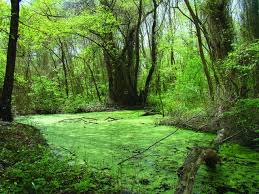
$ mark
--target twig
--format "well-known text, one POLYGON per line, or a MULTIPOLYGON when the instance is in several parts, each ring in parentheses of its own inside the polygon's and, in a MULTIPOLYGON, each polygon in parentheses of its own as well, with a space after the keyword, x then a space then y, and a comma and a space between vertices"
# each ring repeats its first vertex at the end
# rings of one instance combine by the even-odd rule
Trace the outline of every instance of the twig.
POLYGON ((164 140, 168 138, 174 134, 179 130, 179 128, 177 129, 171 133, 157 141, 142 151, 127 158, 118 163, 117 165, 120 165, 126 162, 127 161, 132 159, 144 153, 159 143, 164 140))
POLYGON ((98 120, 94 118, 80 117, 81 118, 68 119, 64 119, 57 122, 63 122, 72 121, 76 122, 77 120, 77 122, 82 121, 85 123, 90 124, 88 123, 98 124, 98 123, 91 121, 87 121, 90 120, 98 120))
POLYGON ((83 119, 94 120, 98 120, 96 118, 86 117, 80 117, 83 119))
POLYGON ((110 121, 108 122, 119 120, 122 118, 118 118, 108 117, 104 120, 110 121))
POLYGON ((72 156, 76 156, 76 154, 70 150, 62 146, 58 146, 61 148, 65 150, 71 154, 72 156))
POLYGON ((219 144, 221 144, 237 136, 242 133, 245 129, 242 130, 224 139, 219 142, 219 144))

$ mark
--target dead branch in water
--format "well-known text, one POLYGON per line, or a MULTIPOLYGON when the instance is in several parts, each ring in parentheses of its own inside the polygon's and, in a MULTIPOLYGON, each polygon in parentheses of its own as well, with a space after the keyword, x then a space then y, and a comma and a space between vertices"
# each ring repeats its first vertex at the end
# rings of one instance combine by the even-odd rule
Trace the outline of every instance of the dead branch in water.
POLYGON ((109 122, 120 120, 123 118, 118 118, 108 117, 104 120, 107 120, 109 122))
POLYGON ((127 158, 118 163, 117 165, 120 165, 126 162, 127 161, 137 157, 137 156, 141 155, 152 148, 153 147, 157 145, 157 144, 170 137, 174 134, 179 130, 179 128, 177 129, 171 133, 157 141, 142 151, 127 158))
POLYGON ((64 122, 80 122, 81 121, 87 124, 91 124, 89 123, 95 124, 99 124, 90 120, 98 121, 96 120, 98 119, 86 117, 81 117, 79 118, 64 119, 57 122, 59 123, 64 122))
POLYGON ((224 129, 219 131, 217 138, 213 141, 211 147, 193 147, 187 156, 185 160, 183 165, 177 170, 177 172, 179 179, 175 194, 191 194, 193 189, 193 187, 195 180, 196 175, 199 168, 202 164, 206 164, 209 168, 215 168, 220 159, 217 152, 220 145, 231 139, 235 137, 243 132, 243 130, 240 131, 232 135, 225 138, 224 131, 225 133, 224 129))

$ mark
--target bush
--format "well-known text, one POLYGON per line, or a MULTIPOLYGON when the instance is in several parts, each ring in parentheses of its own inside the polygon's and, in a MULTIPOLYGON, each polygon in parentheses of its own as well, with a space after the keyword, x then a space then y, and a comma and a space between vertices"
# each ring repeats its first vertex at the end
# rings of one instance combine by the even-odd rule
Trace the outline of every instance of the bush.
POLYGON ((64 101, 62 97, 62 93, 58 87, 56 82, 51 80, 44 76, 42 76, 38 78, 34 78, 33 81, 31 88, 31 93, 30 91, 29 96, 31 100, 32 105, 32 109, 37 113, 56 113, 60 112, 60 108, 64 101))
POLYGON ((244 144, 257 146, 258 145, 259 125, 259 98, 255 98, 257 99, 249 99, 239 100, 229 111, 225 112, 223 118, 222 123, 222 127, 228 131, 228 133, 232 134, 236 134, 240 133, 238 140, 239 141, 244 144))
MULTIPOLYGON (((258 76, 259 66, 259 41, 254 41, 256 42, 248 43, 244 43, 240 45, 236 46, 235 50, 229 54, 228 58, 224 61, 224 68, 225 76, 232 80, 231 81, 229 80, 232 84, 233 89, 231 89, 232 94, 235 93, 237 97, 245 98, 250 97, 258 97, 258 87, 259 81, 257 77, 258 76)), ((230 90, 230 86, 228 86, 228 90, 230 90)))

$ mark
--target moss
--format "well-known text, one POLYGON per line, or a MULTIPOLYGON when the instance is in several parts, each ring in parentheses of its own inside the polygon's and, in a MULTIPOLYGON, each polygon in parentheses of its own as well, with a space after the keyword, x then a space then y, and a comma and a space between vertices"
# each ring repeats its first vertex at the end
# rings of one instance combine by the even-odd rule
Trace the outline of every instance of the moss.
MULTIPOLYGON (((58 148, 68 154, 71 152, 75 154, 77 159, 76 162, 83 164, 86 162, 91 166, 100 170, 106 172, 116 178, 116 186, 117 190, 133 191, 141 193, 172 193, 177 183, 177 179, 176 171, 182 164, 187 154, 189 148, 196 145, 208 145, 215 135, 204 133, 199 133, 188 130, 180 130, 172 136, 137 158, 130 160, 119 166, 116 163, 139 152, 177 128, 166 126, 158 126, 157 124, 162 116, 156 115, 142 117, 143 111, 119 111, 117 112, 108 112, 58 115, 40 115, 18 118, 18 122, 32 124, 40 128, 50 145, 54 148, 58 148)), ((252 186, 258 178, 252 168, 258 168, 258 153, 243 147, 232 144, 226 144, 220 152, 223 158, 222 163, 218 168, 216 172, 210 172, 203 166, 198 173, 195 189, 195 193, 209 193, 206 191, 211 191, 216 192, 224 189, 232 192, 236 189, 246 190, 252 193, 256 190, 252 186), (249 161, 253 163, 251 168, 244 164, 249 161), (246 153, 246 157, 240 161, 236 156, 240 157, 246 153), (239 176, 240 180, 236 180, 239 176)), ((78 187, 90 184, 86 180, 80 185, 75 187, 78 187)))

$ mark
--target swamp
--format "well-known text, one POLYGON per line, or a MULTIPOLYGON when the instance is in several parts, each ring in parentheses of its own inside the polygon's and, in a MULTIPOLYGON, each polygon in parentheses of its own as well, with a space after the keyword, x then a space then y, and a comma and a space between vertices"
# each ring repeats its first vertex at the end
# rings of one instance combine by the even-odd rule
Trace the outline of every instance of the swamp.
POLYGON ((189 194, 259 194, 259 0, 0 0, 0 193, 43 194, 105 193, 124 194, 156 194, 160 193, 189 194))

